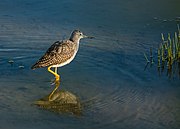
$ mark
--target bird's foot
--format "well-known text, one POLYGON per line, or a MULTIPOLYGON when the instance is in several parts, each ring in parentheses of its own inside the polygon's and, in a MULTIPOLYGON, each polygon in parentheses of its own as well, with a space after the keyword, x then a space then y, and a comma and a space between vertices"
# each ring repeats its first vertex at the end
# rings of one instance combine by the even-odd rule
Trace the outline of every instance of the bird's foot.
POLYGON ((51 85, 55 85, 60 81, 55 79, 53 81, 52 79, 50 83, 51 85))
POLYGON ((56 91, 60 85, 60 81, 56 79, 54 82, 55 87, 53 91, 51 93, 48 98, 49 102, 50 101, 54 100, 52 98, 53 95, 56 91))
POLYGON ((53 80, 51 80, 51 85, 54 85, 60 82, 59 76, 55 76, 55 79, 53 80))
POLYGON ((56 81, 55 79, 50 81, 50 85, 55 85, 56 81))

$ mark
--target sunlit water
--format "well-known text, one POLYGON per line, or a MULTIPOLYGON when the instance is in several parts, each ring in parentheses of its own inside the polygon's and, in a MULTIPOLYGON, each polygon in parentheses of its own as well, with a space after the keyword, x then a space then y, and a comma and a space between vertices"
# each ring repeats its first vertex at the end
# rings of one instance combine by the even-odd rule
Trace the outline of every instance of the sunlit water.
POLYGON ((127 129, 140 129, 144 128, 153 129, 178 129, 180 126, 180 80, 177 74, 170 78, 168 78, 165 73, 160 76, 158 75, 156 62, 152 67, 148 67, 144 72, 146 62, 142 53, 148 53, 150 47, 153 47, 153 54, 156 55, 156 48, 161 41, 160 37, 160 33, 173 33, 176 29, 176 25, 175 18, 179 16, 180 10, 178 6, 180 4, 178 0, 154 1, 150 1, 146 0, 142 1, 138 0, 134 1, 130 0, 123 1, 117 0, 107 1, 109 0, 98 1, 93 0, 89 1, 85 0, 80 0, 76 1, 70 0, 30 0, 1 0, 0 7, 0 99, 0 112, 1 116, 0 123, 0 129, 22 129, 26 128, 41 129, 59 128, 64 129, 97 129, 101 128, 106 129, 127 129), (31 104, 36 100, 48 94, 54 88, 49 84, 53 77, 45 68, 34 70, 29 69, 54 41, 68 38, 72 30, 77 28, 84 32, 86 35, 95 36, 95 39, 81 39, 80 49, 74 61, 70 64, 59 69, 61 77, 61 84, 60 88, 67 90, 75 94, 85 103, 84 105, 82 116, 77 116, 66 114, 58 114, 37 108, 37 107, 31 104), (11 60, 15 62, 12 64, 7 62, 11 60))

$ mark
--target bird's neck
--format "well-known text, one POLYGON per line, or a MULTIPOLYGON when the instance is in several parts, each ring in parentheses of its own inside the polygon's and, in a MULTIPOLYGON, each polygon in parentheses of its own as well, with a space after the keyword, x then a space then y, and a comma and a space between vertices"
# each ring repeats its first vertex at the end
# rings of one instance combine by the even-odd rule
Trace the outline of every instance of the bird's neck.
POLYGON ((68 39, 74 43, 79 43, 80 39, 78 39, 74 40, 68 39))
POLYGON ((76 43, 80 41, 80 38, 76 36, 72 36, 68 39, 71 41, 76 43))
POLYGON ((79 40, 75 42, 76 46, 76 50, 78 51, 79 47, 79 40))
POLYGON ((73 41, 69 39, 71 42, 70 42, 73 47, 73 49, 77 50, 78 52, 79 44, 79 40, 77 40, 73 41))
POLYGON ((80 39, 70 39, 72 38, 68 39, 73 43, 75 44, 79 44, 80 39))

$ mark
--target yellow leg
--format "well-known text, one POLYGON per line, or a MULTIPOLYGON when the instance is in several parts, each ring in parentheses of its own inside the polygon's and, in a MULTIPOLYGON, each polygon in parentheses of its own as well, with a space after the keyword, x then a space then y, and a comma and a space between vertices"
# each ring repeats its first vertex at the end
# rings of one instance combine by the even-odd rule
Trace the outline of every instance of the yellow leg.
POLYGON ((57 71, 57 67, 55 67, 55 73, 59 72, 57 71))
POLYGON ((60 84, 60 82, 58 81, 55 82, 55 87, 53 91, 50 93, 49 98, 48 96, 49 101, 53 101, 52 96, 58 88, 60 84))
POLYGON ((49 101, 52 101, 52 96, 58 88, 60 84, 60 77, 57 73, 57 67, 55 67, 55 72, 51 70, 51 67, 53 66, 49 66, 48 69, 48 71, 54 75, 56 79, 55 82, 55 88, 54 89, 49 96, 49 101))
POLYGON ((56 79, 55 81, 59 81, 60 78, 58 74, 57 73, 57 67, 55 68, 55 72, 51 70, 51 67, 53 66, 49 66, 48 69, 48 71, 54 75, 56 79))

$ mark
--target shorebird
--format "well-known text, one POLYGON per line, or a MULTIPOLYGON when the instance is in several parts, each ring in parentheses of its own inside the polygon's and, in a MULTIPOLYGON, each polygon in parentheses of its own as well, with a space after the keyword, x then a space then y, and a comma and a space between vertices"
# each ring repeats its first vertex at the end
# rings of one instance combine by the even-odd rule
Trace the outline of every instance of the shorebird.
POLYGON ((44 67, 48 67, 47 70, 55 76, 55 80, 56 86, 55 88, 49 96, 49 100, 53 94, 57 89, 59 87, 60 81, 60 76, 57 72, 57 68, 69 64, 75 57, 78 51, 79 47, 79 43, 80 39, 85 38, 94 38, 84 35, 81 31, 77 30, 74 30, 71 35, 69 39, 60 41, 57 41, 53 44, 50 47, 46 52, 31 68, 34 69, 44 67), (50 68, 54 68, 54 72, 52 69, 50 68))

